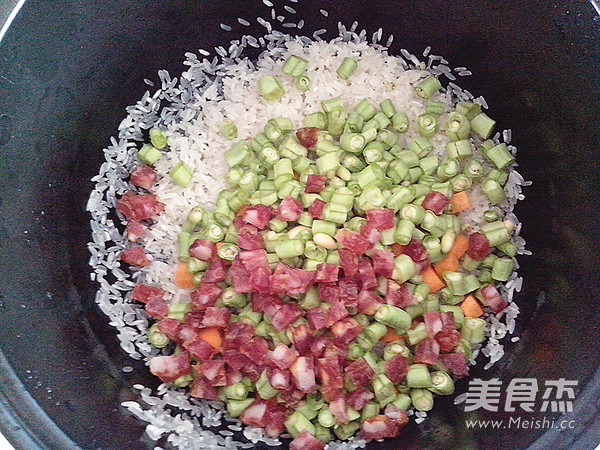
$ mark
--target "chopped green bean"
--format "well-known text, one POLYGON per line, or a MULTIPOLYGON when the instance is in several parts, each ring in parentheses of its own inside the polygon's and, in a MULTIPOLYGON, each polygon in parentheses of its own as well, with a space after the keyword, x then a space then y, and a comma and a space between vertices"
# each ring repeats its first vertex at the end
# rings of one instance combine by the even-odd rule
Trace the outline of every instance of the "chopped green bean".
POLYGON ((441 371, 436 371, 431 374, 431 379, 432 385, 429 390, 439 395, 451 395, 454 391, 454 383, 452 379, 448 373, 441 371))
POLYGON ((396 111, 395 105, 393 103, 391 99, 384 99, 380 104, 380 109, 388 118, 392 118, 396 111))
POLYGON ((494 280, 499 281, 507 281, 514 270, 515 266, 514 260, 511 258, 497 258, 493 263, 491 275, 494 280))
POLYGON ((258 79, 258 87, 260 94, 265 100, 270 101, 277 101, 281 99, 285 94, 285 90, 278 79, 272 76, 264 76, 258 79))
POLYGON ((137 154, 138 159, 142 162, 148 165, 153 165, 157 162, 162 158, 162 153, 158 149, 153 146, 149 144, 145 144, 140 149, 137 154))
POLYGON ((307 76, 302 75, 302 76, 297 77, 295 82, 295 86, 299 91, 304 92, 310 89, 311 85, 311 81, 309 77, 307 76))
POLYGON ((431 376, 426 364, 412 364, 408 367, 408 371, 406 377, 406 382, 409 388, 428 388, 432 386, 431 376))
POLYGON ((357 61, 349 57, 345 57, 339 67, 336 71, 339 77, 347 81, 353 73, 354 73, 358 66, 357 61))
POLYGON ((154 128, 149 130, 149 135, 151 143, 155 148, 160 150, 165 148, 167 146, 168 142, 167 138, 164 131, 154 128))
POLYGON ((494 131, 496 123, 493 119, 489 118, 486 114, 482 112, 470 120, 471 130, 483 139, 487 139, 491 136, 494 131))
POLYGON ((439 124, 436 116, 430 113, 426 113, 418 116, 417 121, 417 127, 420 135, 426 138, 432 137, 438 132, 439 124))
POLYGON ((416 410, 421 411, 430 411, 433 407, 434 402, 432 393, 427 389, 410 389, 410 395, 412 404, 416 410))
POLYGON ((238 133, 238 129, 237 128, 234 124, 229 121, 225 120, 221 125, 219 130, 221 135, 225 137, 228 140, 232 140, 236 138, 238 133))
POLYGON ((429 75, 429 76, 421 81, 415 85, 415 91, 418 96, 424 99, 428 99, 429 98, 436 93, 441 89, 441 84, 437 78, 433 75, 429 75))
POLYGON ((308 61, 300 57, 294 55, 290 55, 282 67, 282 71, 286 74, 292 77, 296 78, 303 75, 308 65, 308 61))

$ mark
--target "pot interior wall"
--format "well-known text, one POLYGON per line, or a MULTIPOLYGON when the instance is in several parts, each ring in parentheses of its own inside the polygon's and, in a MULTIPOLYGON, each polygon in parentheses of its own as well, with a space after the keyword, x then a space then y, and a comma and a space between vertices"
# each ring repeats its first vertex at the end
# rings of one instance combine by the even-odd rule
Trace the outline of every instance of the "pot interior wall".
MULTIPOLYGON (((21 380, 1 383, 6 402, 18 413, 38 444, 56 448, 59 436, 51 427, 36 433, 41 423, 55 424, 80 447, 128 449, 152 445, 143 437, 143 426, 120 409, 119 402, 133 398, 133 383, 156 385, 142 364, 128 359, 120 349, 114 331, 94 304, 96 285, 89 280, 87 242, 91 239, 85 205, 93 177, 103 160, 102 152, 124 115, 124 107, 135 102, 147 88, 142 79, 157 80, 156 71, 166 67, 174 76, 182 70, 183 52, 222 45, 248 29, 236 23, 236 17, 268 17, 268 10, 261 2, 132 0, 105 1, 28 0, 0 46, 0 344, 8 366, 2 369, 21 380), (218 27, 221 22, 233 25, 231 34, 218 27), (42 417, 28 393, 49 417, 42 417), (123 366, 134 366, 133 373, 123 373, 123 366)), ((534 182, 515 211, 524 223, 523 233, 534 256, 519 258, 525 288, 515 297, 523 312, 518 324, 521 341, 506 344, 507 356, 489 371, 473 370, 474 376, 508 381, 516 377, 579 380, 580 389, 598 387, 598 263, 598 134, 600 49, 598 27, 588 2, 458 1, 351 1, 341 2, 306 2, 297 4, 308 34, 319 28, 334 30, 338 19, 349 26, 356 19, 371 35, 380 27, 396 36, 390 52, 406 48, 417 55, 429 44, 455 66, 468 66, 475 75, 459 82, 476 95, 484 94, 501 128, 512 128, 522 175, 534 182), (322 6, 329 10, 329 19, 318 13, 322 6)), ((411 424, 398 442, 408 448, 525 448, 545 433, 544 442, 590 443, 593 415, 598 416, 598 396, 584 402, 583 392, 575 408, 588 411, 568 434, 526 429, 514 430, 465 429, 465 418, 500 419, 507 415, 480 411, 468 415, 449 398, 441 398, 429 419, 419 426, 411 424)), ((388 444, 373 443, 372 448, 390 448, 388 444)), ((5 431, 19 440, 18 431, 5 431)))

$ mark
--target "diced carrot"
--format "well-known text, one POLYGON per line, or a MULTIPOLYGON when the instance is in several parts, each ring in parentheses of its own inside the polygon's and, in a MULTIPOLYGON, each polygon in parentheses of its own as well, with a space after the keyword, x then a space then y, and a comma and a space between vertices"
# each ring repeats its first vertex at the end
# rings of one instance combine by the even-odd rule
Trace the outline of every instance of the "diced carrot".
POLYGON ((391 244, 390 248, 394 255, 395 258, 404 253, 403 252, 402 247, 398 244, 396 243, 392 243, 394 244, 391 244))
POLYGON ((388 330, 386 334, 379 340, 384 343, 389 343, 401 340, 403 340, 403 338, 396 333, 393 328, 389 327, 387 327, 388 330))
POLYGON ((422 281, 428 285, 431 293, 434 293, 446 286, 443 280, 436 272, 432 267, 429 267, 421 273, 422 277, 422 281))
POLYGON ((183 289, 194 289, 196 286, 193 280, 193 274, 188 272, 186 263, 180 261, 177 266, 174 278, 174 283, 179 287, 183 289))
POLYGON ((483 310, 474 295, 471 294, 466 296, 460 306, 463 312, 466 317, 477 318, 483 314, 483 310))
POLYGON ((452 214, 457 214, 471 208, 471 205, 466 191, 462 191, 454 194, 450 199, 451 211, 452 214))
POLYGON ((454 256, 457 260, 463 257, 466 252, 468 248, 469 242, 469 238, 465 235, 461 233, 457 237, 449 253, 450 255, 454 256))
POLYGON ((444 273, 449 271, 453 272, 457 272, 459 269, 459 262, 457 258, 452 254, 448 254, 443 260, 434 265, 435 272, 441 277, 442 277, 444 273))
POLYGON ((198 336, 208 343, 216 349, 220 351, 223 339, 222 332, 217 328, 206 328, 198 331, 198 336))
POLYGON ((246 211, 250 206, 251 205, 244 205, 237 211, 236 216, 238 217, 242 217, 246 211))

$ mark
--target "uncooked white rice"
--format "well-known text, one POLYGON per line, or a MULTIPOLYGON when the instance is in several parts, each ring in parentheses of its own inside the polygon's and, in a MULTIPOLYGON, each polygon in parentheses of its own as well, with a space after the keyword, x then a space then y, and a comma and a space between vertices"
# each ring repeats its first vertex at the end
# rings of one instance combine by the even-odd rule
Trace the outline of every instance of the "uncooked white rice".
MULTIPOLYGON (((92 216, 93 241, 88 244, 93 280, 100 285, 95 300, 117 330, 121 346, 132 358, 146 360, 160 353, 146 340, 145 333, 149 324, 142 305, 130 302, 128 293, 137 282, 157 283, 168 292, 168 301, 185 303, 187 295, 172 283, 176 236, 182 220, 192 206, 200 205, 210 208, 217 193, 225 187, 223 179, 227 169, 221 156, 229 144, 217 131, 225 117, 237 124, 240 138, 250 137, 262 128, 262 122, 248 123, 249 118, 288 116, 299 126, 304 115, 318 110, 319 100, 341 95, 351 108, 364 96, 376 103, 390 96, 398 107, 420 114, 423 107, 407 100, 406 89, 423 75, 422 68, 454 80, 447 61, 440 56, 430 55, 431 47, 426 47, 422 54, 427 63, 402 48, 402 59, 388 55, 386 49, 393 43, 393 35, 389 36, 385 48, 376 44, 384 36, 381 28, 374 34, 372 47, 367 43, 365 29, 357 33, 358 21, 348 28, 338 23, 339 37, 331 43, 320 41, 325 29, 314 31, 314 41, 303 37, 293 37, 272 29, 271 24, 258 16, 257 22, 268 30, 262 37, 244 36, 227 48, 217 47, 213 59, 206 50, 186 54, 186 70, 179 79, 173 78, 165 71, 159 71, 160 87, 154 93, 146 92, 140 101, 127 108, 127 117, 120 123, 118 135, 104 151, 106 160, 93 180, 95 187, 90 196, 87 207, 92 216), (116 199, 132 188, 126 181, 130 170, 135 166, 137 149, 145 131, 155 126, 165 129, 171 150, 156 166, 160 179, 154 192, 166 208, 144 238, 144 246, 152 262, 147 268, 127 274, 119 268, 118 256, 128 243, 109 216, 116 204, 116 199), (269 104, 260 101, 253 86, 260 75, 276 73, 281 61, 290 54, 303 54, 309 61, 309 69, 319 69, 319 76, 312 76, 313 85, 321 87, 307 92, 304 97, 294 92, 289 79, 280 78, 288 94, 281 103, 269 104), (166 174, 179 159, 194 169, 193 190, 174 187, 166 174), (347 55, 367 61, 351 78, 351 90, 334 75, 339 60, 347 55), (242 57, 246 46, 263 48, 267 51, 255 63, 242 57), (390 83, 396 87, 395 96, 382 87, 390 83)), ((239 420, 224 417, 221 403, 197 400, 163 383, 156 392, 139 385, 133 386, 139 394, 140 402, 124 402, 123 406, 147 424, 146 435, 155 440, 167 435, 167 441, 175 447, 192 449, 251 448, 259 440, 274 446, 281 445, 279 440, 266 438, 260 429, 242 427, 239 420), (233 423, 217 434, 205 428, 221 425, 223 420, 233 423)), ((518 307, 512 300, 515 291, 520 292, 523 280, 515 274, 498 288, 510 303, 508 308, 500 315, 487 314, 486 335, 490 337, 483 347, 474 349, 472 363, 480 352, 489 359, 484 368, 488 368, 504 355, 500 339, 514 331, 518 307)), ((530 254, 520 233, 521 225, 511 211, 517 200, 524 198, 521 187, 529 185, 513 166, 505 189, 509 199, 495 209, 517 224, 513 242, 518 246, 518 254, 530 254)), ((436 100, 448 102, 474 99, 472 94, 450 82, 436 100)), ((350 442, 331 442, 327 449, 363 448, 367 442, 356 435, 350 442)), ((480 224, 475 214, 463 213, 460 217, 477 228, 480 224)), ((442 152, 446 142, 442 136, 434 138, 435 152, 442 152)), ((473 205, 483 205, 481 192, 469 195, 473 205)), ((507 145, 511 140, 510 129, 500 135, 507 145)), ((301 20, 296 24, 284 22, 283 27, 302 27, 305 23, 301 20)), ((455 68, 459 75, 471 75, 465 67, 455 68)), ((486 100, 479 96, 473 101, 487 108, 486 100)), ((423 422, 427 414, 416 412, 417 423, 423 422)), ((281 22, 285 19, 271 9, 271 16, 281 22)), ((231 31, 231 25, 219 24, 223 30, 231 31)), ((250 23, 241 17, 238 22, 244 26, 250 23)), ((266 6, 273 7, 271 0, 262 0, 266 6)), ((327 11, 320 9, 321 15, 328 17, 327 11)), ((496 143, 500 142, 499 134, 494 137, 496 143)), ((284 7, 290 14, 294 8, 284 7)))

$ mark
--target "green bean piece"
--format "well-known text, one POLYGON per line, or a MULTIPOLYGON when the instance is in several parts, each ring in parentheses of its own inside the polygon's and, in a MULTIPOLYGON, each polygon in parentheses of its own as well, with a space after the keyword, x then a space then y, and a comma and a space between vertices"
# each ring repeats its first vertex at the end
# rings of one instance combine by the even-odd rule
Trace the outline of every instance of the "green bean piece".
POLYGON ((447 151, 449 157, 459 159, 470 158, 473 154, 473 147, 469 139, 459 139, 461 140, 450 141, 446 146, 447 151))
POLYGON ((511 258, 517 255, 518 251, 518 248, 514 243, 510 242, 505 242, 505 243, 498 245, 497 248, 501 251, 507 256, 511 258))
POLYGON ((157 162, 162 158, 162 153, 158 149, 153 146, 149 144, 145 144, 140 149, 137 154, 138 159, 142 162, 148 165, 153 165, 157 162))
POLYGON ((409 120, 407 114, 404 112, 396 112, 391 118, 393 131, 399 134, 403 134, 407 132, 409 128, 409 120))
POLYGON ((442 115, 445 111, 445 104, 441 102, 433 101, 435 100, 428 99, 426 105, 426 112, 438 116, 442 115))
POLYGON ((417 95, 423 99, 427 99, 436 93, 441 89, 441 84, 437 78, 433 75, 429 75, 428 77, 420 81, 416 84, 414 88, 417 95))
POLYGON ((396 113, 396 109, 391 99, 386 99, 381 102, 379 106, 381 111, 382 112, 389 118, 394 117, 392 116, 396 113))
POLYGON ((386 405, 394 400, 396 396, 396 391, 394 385, 385 374, 379 374, 372 382, 373 389, 375 396, 379 403, 382 407, 386 405))
POLYGON ((304 92, 310 89, 312 83, 310 78, 309 77, 305 75, 300 75, 302 76, 297 77, 295 82, 295 86, 299 91, 304 92))
POLYGON ((327 128, 327 115, 321 111, 314 113, 306 115, 304 121, 305 126, 308 127, 319 128, 317 129, 323 130, 327 128))
POLYGON ((493 210, 487 210, 483 213, 483 217, 485 221, 489 223, 497 221, 501 218, 500 217, 497 211, 493 210))
POLYGON ((464 164, 463 172, 465 175, 473 180, 477 180, 481 178, 485 173, 485 169, 480 162, 474 159, 471 159, 464 164))
POLYGON ((248 297, 244 294, 236 293, 232 287, 230 287, 225 289, 221 295, 221 299, 224 306, 229 307, 241 308, 245 307, 248 303, 248 297))
POLYGON ((505 185, 508 179, 508 171, 504 170, 492 169, 488 172, 486 179, 494 180, 495 181, 501 186, 505 185))
POLYGON ((283 72, 288 75, 295 78, 301 76, 305 71, 308 65, 308 61, 300 57, 294 55, 290 55, 282 67, 283 72))
POLYGON ((510 241, 510 234, 504 222, 500 221, 494 221, 486 224, 481 227, 481 232, 488 238, 490 246, 497 246, 506 242, 510 241))
POLYGON ((192 172, 188 165, 181 161, 174 165, 169 174, 172 181, 177 185, 181 187, 185 187, 189 185, 192 180, 193 173, 192 172))
POLYGON ((294 438, 303 431, 307 431, 314 436, 316 431, 314 425, 299 411, 294 411, 288 418, 285 422, 286 429, 294 438))
POLYGON ((408 341, 411 345, 415 345, 427 337, 427 332, 426 327, 424 323, 418 323, 414 328, 407 330, 408 341))
POLYGON ((338 438, 342 440, 346 440, 353 436, 360 427, 360 423, 356 422, 351 422, 347 424, 342 425, 333 428, 335 434, 338 438))
POLYGON ((361 153, 365 145, 365 140, 364 136, 358 133, 343 133, 340 138, 340 145, 342 149, 351 153, 361 153))
POLYGON ((170 339, 158 329, 158 323, 154 323, 148 330, 147 334, 147 338, 149 343, 156 348, 162 348, 166 347, 169 343, 170 339))
POLYGON ((493 119, 489 118, 486 114, 482 112, 475 117, 470 121, 471 130, 476 134, 483 139, 487 139, 491 136, 494 131, 496 123, 493 119))
POLYGON ((431 376, 426 364, 412 364, 408 367, 408 371, 406 377, 406 382, 409 388, 428 388, 432 386, 431 376))
POLYGON ((249 388, 243 382, 239 382, 234 384, 221 388, 221 393, 226 399, 237 400, 245 400, 249 392, 249 388))
POLYGON ((413 221, 406 219, 401 219, 398 223, 395 232, 394 237, 397 244, 404 245, 408 245, 412 237, 413 233, 415 229, 415 224, 413 221))
POLYGON ((363 406, 363 408, 361 411, 361 420, 363 421, 380 413, 380 406, 378 403, 374 402, 369 402, 363 406))
POLYGON ((266 100, 270 102, 280 100, 285 94, 285 90, 278 79, 272 76, 264 76, 258 79, 258 88, 261 96, 266 100))
POLYGON ((404 255, 400 255, 394 259, 395 267, 392 276, 394 280, 401 284, 407 281, 415 275, 416 271, 416 267, 414 263, 411 258, 407 255, 403 254, 404 255))
POLYGON ((411 389, 410 392, 411 401, 415 409, 419 411, 430 411, 433 407, 434 402, 432 392, 427 389, 411 389))
POLYGON ((438 132, 439 124, 436 116, 430 113, 426 113, 418 116, 417 121, 417 126, 419 133, 422 137, 428 138, 432 137, 438 132))
POLYGON ((491 275, 494 280, 499 281, 507 281, 514 270, 515 264, 514 259, 510 258, 497 258, 494 262, 492 268, 491 275))
POLYGON ((187 303, 173 303, 169 305, 169 311, 166 317, 173 319, 183 322, 186 314, 191 310, 191 304, 187 303))
POLYGON ((486 323, 483 319, 475 318, 465 317, 461 331, 461 335, 471 344, 479 344, 485 340, 485 331, 486 323))
POLYGON ((485 154, 486 158, 496 166, 500 170, 504 170, 508 168, 515 160, 514 156, 510 152, 506 144, 502 143, 495 146, 488 150, 485 154))
POLYGON ((315 433, 314 437, 315 437, 319 440, 325 444, 329 443, 332 439, 332 435, 330 429, 322 426, 318 423, 316 423, 315 425, 314 423, 315 429, 315 433))
POLYGON ((449 374, 443 371, 436 371, 431 374, 432 387, 429 388, 430 391, 439 395, 451 395, 454 391, 454 383, 452 379, 449 374))
POLYGON ((453 141, 466 140, 469 136, 471 129, 470 123, 468 119, 463 115, 458 112, 454 111, 450 112, 446 118, 445 127, 446 135, 453 141))
POLYGON ((384 349, 384 355, 383 353, 384 360, 388 360, 397 355, 400 355, 408 358, 412 355, 408 347, 404 345, 399 342, 392 342, 387 345, 384 349))
MULTIPOLYGON (((424 158, 433 150, 433 146, 425 136, 420 137, 415 139, 408 144, 407 149, 416 155, 417 157, 414 161, 414 165, 404 159, 404 162, 410 167, 414 167, 418 166, 420 162, 418 158, 424 158)), ((400 157, 404 156, 406 157, 409 155, 402 153, 400 157)))
POLYGON ((336 138, 340 137, 344 130, 346 120, 348 116, 346 110, 341 108, 339 109, 335 109, 327 113, 328 122, 328 126, 327 130, 330 134, 336 138))
POLYGON ((475 274, 467 274, 464 278, 464 287, 467 292, 468 293, 472 292, 480 288, 481 284, 475 274))
POLYGON ((377 111, 373 105, 372 105, 368 99, 364 99, 356 106, 355 111, 363 116, 364 120, 367 121, 374 117, 377 111))
POLYGON ((456 111, 462 114, 470 121, 482 112, 480 105, 469 102, 458 102, 456 105, 456 111))
POLYGON ((374 315, 375 320, 385 325, 390 326, 403 332, 409 329, 411 325, 412 319, 408 313, 400 308, 391 305, 383 304, 374 315))
POLYGON ((491 274, 491 270, 487 268, 484 268, 480 270, 478 275, 477 276, 478 280, 483 284, 490 283, 493 279, 491 274))
POLYGON ((272 387, 268 379, 266 370, 264 370, 259 378, 256 382, 256 391, 258 395, 262 398, 266 400, 270 399, 276 396, 280 392, 272 387))
POLYGON ((334 426, 336 424, 336 420, 335 417, 329 408, 325 407, 319 411, 317 420, 318 420, 319 425, 320 425, 326 428, 330 428, 334 426))
POLYGON ((238 134, 238 130, 236 126, 232 123, 231 122, 226 120, 220 125, 220 129, 219 130, 221 135, 225 137, 228 140, 232 140, 236 138, 238 134))
POLYGON ((229 416, 233 418, 239 417, 254 401, 251 397, 250 399, 242 399, 240 400, 230 399, 226 401, 226 405, 229 416))
POLYGON ((357 69, 358 65, 357 61, 349 57, 345 57, 336 72, 341 79, 348 80, 357 69))
POLYGON ((408 395, 403 393, 399 393, 395 400, 390 403, 393 405, 398 408, 406 411, 411 407, 412 403, 411 397, 408 395))
POLYGON ((149 130, 149 135, 152 146, 159 150, 163 149, 167 146, 168 142, 167 138, 164 131, 154 128, 149 130))
POLYGON ((496 205, 502 203, 506 199, 506 195, 504 191, 498 182, 490 178, 486 178, 482 184, 482 189, 486 197, 490 202, 492 204, 496 205))

